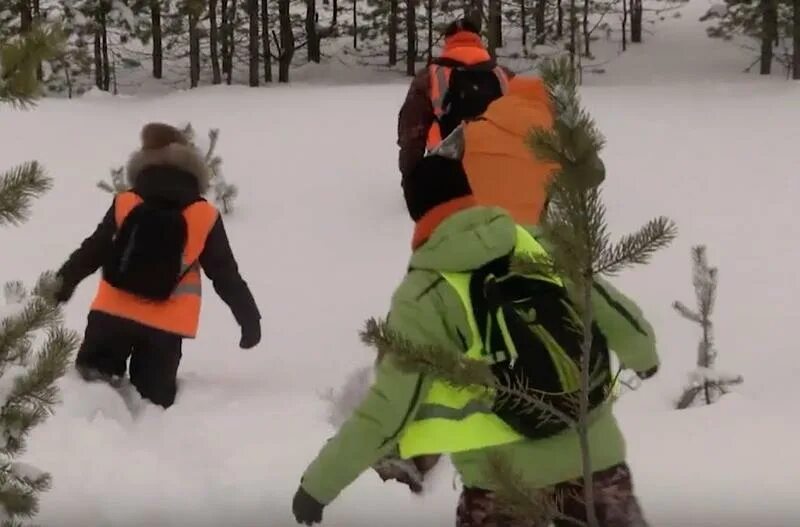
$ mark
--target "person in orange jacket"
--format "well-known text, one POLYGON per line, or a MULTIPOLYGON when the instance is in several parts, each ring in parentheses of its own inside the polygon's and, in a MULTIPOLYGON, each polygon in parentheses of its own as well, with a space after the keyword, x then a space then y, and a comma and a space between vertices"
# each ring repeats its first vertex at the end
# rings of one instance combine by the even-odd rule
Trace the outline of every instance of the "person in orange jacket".
POLYGON ((209 187, 210 174, 202 155, 179 130, 166 124, 150 123, 141 132, 142 147, 132 154, 127 165, 127 177, 132 191, 119 193, 97 228, 68 259, 56 274, 61 282, 55 298, 60 302, 68 302, 79 283, 102 267, 103 275, 89 313, 84 339, 76 359, 76 368, 85 380, 105 380, 113 383, 124 376, 130 358, 130 379, 143 398, 168 409, 174 402, 177 390, 176 380, 184 339, 196 337, 201 306, 201 268, 211 280, 217 293, 230 308, 241 329, 240 347, 247 349, 257 345, 261 338, 260 314, 248 285, 241 277, 221 217, 216 208, 202 197, 209 187))
MULTIPOLYGON (((546 202, 548 184, 558 168, 557 164, 538 159, 527 143, 530 135, 536 128, 552 129, 555 117, 547 90, 542 80, 537 77, 518 75, 509 81, 508 93, 492 102, 481 116, 465 122, 441 143, 433 152, 452 158, 461 160, 475 198, 481 205, 500 207, 507 210, 517 223, 530 226, 538 224, 546 202)), ((595 184, 602 182, 605 177, 604 165, 599 157, 592 161, 597 168, 595 184)))
POLYGON ((476 117, 484 111, 489 103, 506 93, 509 80, 514 77, 514 73, 505 67, 497 65, 481 39, 479 26, 468 19, 459 19, 448 25, 444 33, 444 48, 441 54, 433 60, 431 64, 417 73, 410 86, 398 116, 399 169, 404 178, 413 170, 416 164, 460 123, 461 119, 476 117), (467 70, 466 82, 472 84, 468 92, 476 94, 460 104, 452 96, 460 92, 459 87, 454 90, 451 81, 454 70, 467 70))

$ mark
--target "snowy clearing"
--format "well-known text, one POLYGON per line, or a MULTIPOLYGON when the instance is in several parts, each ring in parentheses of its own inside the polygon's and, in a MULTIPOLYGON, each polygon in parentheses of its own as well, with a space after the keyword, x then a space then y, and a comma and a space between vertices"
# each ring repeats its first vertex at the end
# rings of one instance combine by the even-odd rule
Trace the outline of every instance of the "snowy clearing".
MULTIPOLYGON (((226 220, 231 243, 264 317, 264 341, 253 351, 238 350, 238 329, 226 308, 208 287, 199 338, 185 345, 177 405, 166 412, 132 399, 140 414, 134 419, 123 400, 108 386, 83 384, 72 371, 61 383, 64 403, 53 418, 34 431, 25 461, 52 473, 55 488, 44 496, 37 523, 45 527, 100 526, 292 526, 290 503, 301 473, 331 432, 322 393, 373 358, 358 342, 357 332, 366 317, 383 315, 409 255, 412 225, 404 209, 396 166, 395 119, 406 85, 396 84, 368 86, 296 86, 262 89, 216 87, 152 98, 88 96, 78 100, 45 100, 31 113, 0 111, 0 157, 6 165, 38 158, 55 178, 55 189, 35 204, 33 219, 23 227, 1 230, 3 276, 32 282, 42 269, 55 268, 99 222, 111 199, 95 186, 136 147, 138 130, 146 121, 191 122, 200 136, 211 126, 222 129, 218 149, 227 179, 241 188, 236 212, 226 220)), ((616 282, 638 300, 658 331, 663 367, 658 377, 623 398, 617 409, 629 442, 629 459, 648 518, 657 527, 787 526, 800 523, 797 405, 800 400, 800 363, 792 334, 800 286, 796 281, 796 197, 800 191, 795 155, 800 85, 739 75, 733 66, 748 59, 723 43, 707 40, 696 20, 707 4, 696 0, 682 19, 669 20, 642 50, 633 50, 610 66, 615 74, 591 78, 583 97, 607 137, 605 194, 612 231, 622 235, 655 215, 667 214, 679 222, 679 240, 647 267, 624 273, 616 282), (671 309, 673 300, 692 301, 690 247, 707 243, 710 263, 720 267, 720 287, 715 320, 720 369, 744 375, 744 384, 715 406, 678 412, 671 409, 695 365, 698 330, 671 309), (687 54, 689 38, 695 51, 684 70, 674 54, 687 54)), ((452 525, 457 494, 449 466, 440 472, 432 494, 418 498, 368 472, 325 512, 326 527, 382 525, 452 525)), ((96 280, 86 280, 68 307, 67 325, 82 331, 96 280)))

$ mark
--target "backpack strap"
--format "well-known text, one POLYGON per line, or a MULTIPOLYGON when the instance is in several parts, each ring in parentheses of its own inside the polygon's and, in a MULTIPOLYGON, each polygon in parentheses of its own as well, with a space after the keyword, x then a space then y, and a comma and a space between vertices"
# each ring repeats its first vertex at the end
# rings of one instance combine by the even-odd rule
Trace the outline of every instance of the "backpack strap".
POLYGON ((429 67, 430 89, 429 93, 435 118, 438 121, 444 113, 444 102, 448 92, 450 75, 452 71, 451 67, 433 63, 429 67))
POLYGON ((508 75, 503 68, 499 66, 495 66, 492 71, 496 76, 500 84, 502 94, 504 95, 508 93, 509 79, 508 75))

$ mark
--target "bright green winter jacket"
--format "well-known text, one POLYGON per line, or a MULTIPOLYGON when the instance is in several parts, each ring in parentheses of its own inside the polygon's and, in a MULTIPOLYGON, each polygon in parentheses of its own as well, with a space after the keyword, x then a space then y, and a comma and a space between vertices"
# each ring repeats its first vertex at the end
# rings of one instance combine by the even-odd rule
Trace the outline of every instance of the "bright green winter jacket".
MULTIPOLYGON (((471 335, 464 309, 456 293, 437 272, 468 272, 510 252, 516 243, 515 223, 505 211, 496 208, 474 207, 454 214, 437 227, 428 241, 413 253, 409 272, 394 294, 388 321, 389 326, 413 342, 437 346, 444 352, 463 354, 465 350, 459 335, 471 335)), ((329 503, 345 488, 380 458, 394 450, 405 427, 413 420, 419 404, 424 400, 432 382, 431 376, 401 372, 388 355, 378 367, 375 382, 366 398, 333 439, 329 440, 304 474, 301 485, 312 496, 323 504, 329 503)), ((493 490, 487 474, 488 461, 492 452, 506 457, 531 486, 543 487, 580 477, 582 473, 578 437, 573 429, 542 440, 527 440, 493 448, 477 450, 450 456, 465 486, 493 490)), ((597 322, 624 367, 642 372, 658 365, 653 329, 634 303, 605 282, 598 281, 593 298, 593 305, 597 322)), ((624 439, 608 403, 594 412, 589 434, 594 470, 603 470, 624 461, 626 453, 624 439)))

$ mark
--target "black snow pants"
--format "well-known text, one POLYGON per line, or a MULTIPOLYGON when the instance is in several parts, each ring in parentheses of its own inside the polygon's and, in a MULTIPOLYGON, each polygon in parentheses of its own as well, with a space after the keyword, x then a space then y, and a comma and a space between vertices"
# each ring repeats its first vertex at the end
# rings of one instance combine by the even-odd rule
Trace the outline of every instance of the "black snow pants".
POLYGON ((76 368, 86 380, 114 377, 123 377, 126 372, 128 359, 130 358, 130 380, 143 398, 166 408, 170 407, 174 402, 177 390, 176 377, 182 354, 182 336, 147 327, 136 322, 96 311, 90 311, 84 338, 76 359, 76 368))

